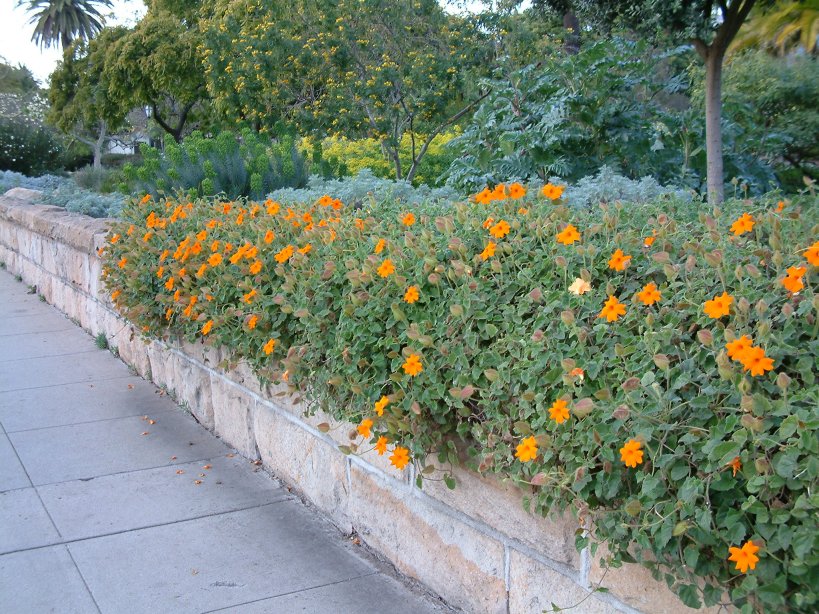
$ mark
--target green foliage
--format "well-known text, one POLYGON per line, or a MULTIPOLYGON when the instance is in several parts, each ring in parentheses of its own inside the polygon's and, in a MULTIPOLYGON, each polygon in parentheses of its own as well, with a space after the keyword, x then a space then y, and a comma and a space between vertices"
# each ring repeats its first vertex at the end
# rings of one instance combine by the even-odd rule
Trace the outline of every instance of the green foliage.
POLYGON ((819 338, 817 197, 801 197, 776 208, 777 196, 727 202, 723 209, 709 209, 700 202, 657 201, 640 206, 610 205, 593 210, 540 199, 531 185, 527 197, 484 205, 424 203, 413 206, 375 199, 348 208, 330 199, 293 207, 254 203, 134 201, 127 205, 105 257, 104 280, 119 310, 150 336, 178 335, 223 347, 233 361, 246 360, 264 381, 287 380, 293 392, 341 420, 373 419, 373 437, 351 441, 349 452, 369 451, 379 435, 410 449, 421 477, 458 461, 459 447, 479 471, 496 471, 528 489, 527 505, 543 515, 572 507, 589 533, 578 532, 578 548, 593 540, 607 543, 612 567, 635 559, 667 580, 685 603, 711 605, 726 598, 744 611, 814 612, 819 601, 819 461, 819 338), (752 376, 726 354, 726 344, 744 334, 773 361, 773 370, 752 376), (750 540, 761 548, 755 569, 737 573, 728 550, 750 540), (735 299, 728 315, 714 319, 704 313, 704 304, 725 290, 735 299), (617 452, 631 439, 641 442, 645 456, 635 468, 626 467, 617 452), (804 288, 792 295, 781 283, 786 269, 803 265, 804 288), (625 305, 625 315, 611 322, 599 317, 604 304, 613 294, 625 305), (515 459, 516 446, 532 435, 539 448, 528 463, 515 459), (662 296, 656 305, 642 305, 636 296, 647 283, 655 283, 662 296), (568 222, 580 229, 580 243, 564 246, 555 239, 568 222), (736 237, 730 228, 743 212, 753 215, 754 229, 736 237), (559 425, 547 410, 558 399, 566 400, 571 416, 559 425), (608 259, 619 248, 631 258, 622 271, 611 270, 608 259), (568 291, 578 277, 589 282, 592 290, 579 296, 568 291), (423 369, 413 378, 404 365, 411 355, 418 356, 423 369), (418 288, 419 300, 410 304, 403 298, 410 285, 418 288), (373 407, 382 395, 390 400, 380 417, 373 407), (506 237, 491 225, 501 219, 509 224, 506 237), (497 241, 494 255, 481 255, 490 239, 497 241), (415 224, 402 222, 411 210, 415 224), (213 249, 224 257, 214 265, 213 249))
POLYGON ((89 40, 103 29, 104 17, 100 11, 105 7, 112 8, 112 0, 19 0, 18 4, 24 6, 31 15, 30 21, 35 27, 32 40, 42 47, 49 47, 59 45, 67 49, 74 40, 89 40))
POLYGON ((0 172, 0 195, 13 187, 21 187, 40 191, 44 194, 39 203, 63 207, 69 211, 84 214, 93 217, 116 217, 121 209, 125 198, 121 193, 101 194, 81 188, 72 179, 50 175, 46 175, 38 177, 29 177, 13 172, 0 172))
POLYGON ((33 93, 39 90, 38 83, 29 69, 22 65, 16 67, 0 62, 0 93, 25 94, 33 93))
POLYGON ((633 179, 651 174, 661 182, 693 180, 694 173, 674 143, 679 118, 661 104, 661 99, 683 89, 685 81, 672 75, 660 81, 655 76, 664 69, 659 59, 649 59, 650 50, 645 44, 615 38, 585 45, 577 55, 553 54, 504 78, 488 83, 491 93, 453 144, 459 155, 449 171, 449 183, 471 191, 509 179, 527 180, 537 178, 545 182, 549 176, 559 176, 571 182, 592 174, 606 164, 633 179))
POLYGON ((0 170, 8 170, 30 175, 39 175, 52 171, 60 169, 62 165, 63 148, 56 135, 47 127, 39 123, 21 121, 17 118, 0 115, 0 170))
POLYGON ((207 138, 197 131, 188 136, 181 144, 168 143, 164 153, 155 148, 145 146, 141 148, 142 162, 138 167, 127 163, 123 168, 131 192, 156 196, 181 191, 198 196, 223 194, 229 198, 244 196, 258 198, 275 189, 285 187, 303 187, 308 179, 305 158, 298 152, 293 137, 285 136, 275 142, 250 130, 244 130, 240 137, 232 132, 223 132, 212 138, 207 138))
POLYGON ((812 56, 774 57, 762 52, 752 52, 733 57, 727 64, 724 73, 724 114, 729 121, 741 127, 742 145, 756 156, 768 161, 774 168, 784 188, 793 192, 803 186, 802 177, 807 176, 816 181, 819 177, 819 113, 816 103, 819 98, 819 61, 812 56))

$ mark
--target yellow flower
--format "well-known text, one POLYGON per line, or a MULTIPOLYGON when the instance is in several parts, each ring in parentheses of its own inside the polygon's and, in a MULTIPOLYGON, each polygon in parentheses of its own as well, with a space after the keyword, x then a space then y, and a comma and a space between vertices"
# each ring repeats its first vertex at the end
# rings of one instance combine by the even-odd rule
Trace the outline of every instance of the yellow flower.
POLYGON ((621 459, 627 467, 635 468, 643 462, 643 451, 640 449, 642 444, 638 441, 630 438, 620 450, 621 459))
POLYGON ((385 259, 377 269, 378 274, 383 278, 387 277, 395 272, 395 267, 390 259, 385 259))
POLYGON ((404 301, 411 304, 419 300, 420 296, 419 291, 417 287, 413 285, 408 287, 405 293, 404 297, 404 301))
POLYGON ((524 463, 534 460, 537 456, 538 450, 538 446, 534 436, 530 436, 523 439, 516 449, 515 457, 524 463))
POLYGON ((576 278, 572 284, 569 288, 570 292, 578 296, 579 296, 588 292, 592 290, 590 283, 586 281, 581 278, 576 278))
POLYGON ((420 356, 415 354, 410 354, 405 361, 402 366, 406 374, 414 377, 421 373, 423 369, 420 356))

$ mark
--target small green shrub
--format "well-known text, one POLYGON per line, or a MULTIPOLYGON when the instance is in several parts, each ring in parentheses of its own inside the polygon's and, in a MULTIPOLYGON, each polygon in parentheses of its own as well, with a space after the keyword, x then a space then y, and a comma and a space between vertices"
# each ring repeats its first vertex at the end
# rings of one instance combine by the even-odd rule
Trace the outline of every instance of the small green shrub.
POLYGON ((198 132, 191 133, 180 145, 173 142, 166 144, 164 153, 147 145, 141 148, 142 160, 141 165, 125 164, 123 170, 131 192, 155 196, 183 192, 192 196, 207 196, 222 194, 229 198, 247 197, 258 198, 275 189, 285 187, 303 187, 307 180, 307 166, 304 158, 296 148, 293 138, 286 135, 277 141, 272 141, 250 130, 245 130, 239 135, 225 131, 212 138, 207 138, 198 132))

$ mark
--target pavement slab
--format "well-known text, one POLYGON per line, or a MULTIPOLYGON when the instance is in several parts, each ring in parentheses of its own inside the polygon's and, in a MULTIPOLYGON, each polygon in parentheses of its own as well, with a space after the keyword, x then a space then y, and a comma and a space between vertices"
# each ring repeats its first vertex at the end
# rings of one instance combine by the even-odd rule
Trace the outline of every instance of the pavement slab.
POLYGON ((87 480, 76 480, 37 488, 41 498, 64 539, 73 540, 121 532, 249 508, 293 498, 263 472, 248 470, 249 460, 234 455, 231 459, 223 455, 213 459, 100 477, 87 480))
POLYGON ((4 392, 0 392, 0 421, 8 432, 12 432, 80 424, 102 420, 148 415, 156 419, 161 412, 178 411, 177 406, 154 386, 137 376, 126 375, 121 377, 90 382, 81 382, 59 386, 57 394, 52 386, 4 392))
POLYGON ((99 611, 66 547, 61 545, 52 547, 26 551, 0 556, 0 611, 8 614, 73 613, 95 613, 99 611))
POLYGON ((22 488, 31 486, 31 483, 11 444, 6 435, 0 432, 0 492, 8 490, 22 488))
MULTIPOLYGON (((0 350, 3 354, 0 372, 0 392, 59 386, 67 384, 108 379, 127 376, 131 373, 125 364, 115 359, 107 350, 93 349, 64 356, 48 356, 36 358, 16 359, 12 348, 10 352, 4 351, 5 341, 1 341, 0 350)), ((18 338, 14 343, 20 343, 18 338)), ((20 334, 13 337, 19 338, 20 334)))
POLYGON ((3 337, 0 344, 8 344, 14 347, 13 355, 3 359, 0 363, 0 368, 10 362, 23 359, 47 357, 51 356, 76 355, 91 351, 98 351, 89 335, 80 329, 73 327, 69 329, 53 332, 11 334, 3 337), (26 337, 23 343, 22 337, 26 337))
POLYGON ((92 422, 82 424, 7 433, 34 485, 42 485, 80 479, 86 479, 119 473, 209 459, 231 452, 227 446, 181 411, 157 413, 154 425, 138 416, 92 422))
POLYGON ((31 488, 23 488, 0 493, 0 545, 0 554, 40 547, 60 542, 61 538, 43 506, 35 489, 31 488))
POLYGON ((74 543, 69 548, 102 612, 201 612, 339 582, 376 573, 375 568, 364 560, 352 555, 317 517, 308 522, 310 516, 299 502, 285 501, 256 508, 74 543))

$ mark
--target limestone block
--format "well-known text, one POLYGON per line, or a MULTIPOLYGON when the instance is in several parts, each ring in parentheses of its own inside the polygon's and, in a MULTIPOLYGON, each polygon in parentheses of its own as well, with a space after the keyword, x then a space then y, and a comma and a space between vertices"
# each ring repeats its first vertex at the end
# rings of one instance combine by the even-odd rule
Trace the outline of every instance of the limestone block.
POLYGON ((232 447, 245 457, 253 459, 257 457, 256 441, 254 437, 253 418, 255 402, 254 398, 238 386, 232 385, 221 375, 211 373, 211 388, 214 423, 214 432, 232 447))
MULTIPOLYGON (((510 560, 509 614, 528 614, 535 612, 552 611, 552 603, 562 609, 587 614, 608 614, 623 611, 598 599, 594 593, 584 589, 576 583, 577 577, 573 578, 562 574, 541 563, 511 548, 510 560)), ((665 611, 661 609, 654 612, 665 611)))
POLYGON ((349 533, 350 527, 346 514, 348 495, 346 473, 347 459, 336 447, 302 428, 264 403, 258 403, 254 417, 254 427, 259 453, 264 464, 270 471, 295 488, 321 510, 330 515, 337 526, 349 533))
MULTIPOLYGON (((108 315, 104 316, 106 321, 106 327, 110 326, 114 327, 115 332, 113 337, 109 337, 109 344, 116 349, 121 359, 130 366, 141 376, 147 378, 152 371, 150 349, 153 343, 144 339, 134 327, 121 319, 97 302, 101 311, 105 311, 108 315)), ((159 351, 156 349, 155 360, 159 360, 159 351)))
POLYGON ((353 525, 366 543, 384 555, 402 572, 424 583, 449 603, 471 613, 506 614, 507 603, 504 579, 504 549, 501 543, 474 529, 458 518, 441 512, 429 505, 428 499, 414 496, 409 488, 401 485, 396 481, 366 472, 354 464, 349 468, 352 487, 349 505, 349 513, 353 525))
POLYGON ((150 363, 151 377, 151 381, 158 386, 173 389, 173 366, 171 363, 171 353, 169 348, 163 344, 157 341, 151 341, 148 345, 147 351, 150 363))
POLYGON ((637 564, 625 564, 618 569, 610 568, 606 569, 600 562, 608 556, 608 550, 602 545, 595 556, 591 557, 591 567, 588 579, 592 586, 600 585, 609 589, 611 595, 632 607, 646 613, 662 612, 666 614, 716 614, 721 611, 719 607, 703 608, 696 610, 685 606, 676 594, 671 591, 664 582, 655 580, 648 569, 637 564))
MULTIPOLYGON (((523 543, 547 558, 576 569, 580 570, 580 556, 574 545, 574 535, 579 524, 570 514, 548 518, 535 515, 523 508, 524 493, 512 484, 489 477, 483 477, 472 471, 457 466, 451 471, 456 480, 456 488, 451 490, 441 481, 425 481, 422 489, 425 493, 483 522, 509 537, 523 543)), ((433 456, 428 461, 437 465, 437 458, 433 456)))
POLYGON ((177 356, 174 388, 178 402, 185 405, 203 426, 211 430, 215 429, 214 413, 210 373, 199 365, 182 357, 177 356))

